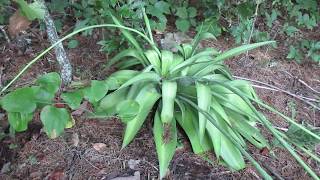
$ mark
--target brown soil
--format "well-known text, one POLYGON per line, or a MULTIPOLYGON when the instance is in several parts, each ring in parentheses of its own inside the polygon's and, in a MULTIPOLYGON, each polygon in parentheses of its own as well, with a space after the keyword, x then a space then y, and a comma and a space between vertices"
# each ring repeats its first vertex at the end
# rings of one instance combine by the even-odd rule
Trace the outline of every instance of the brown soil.
MULTIPOLYGON (((66 130, 65 134, 61 137, 51 140, 42 132, 39 120, 35 119, 27 132, 17 134, 15 139, 6 136, 0 143, 0 166, 4 172, 0 172, 0 179, 112 179, 118 177, 133 176, 136 171, 140 172, 141 179, 156 179, 159 173, 152 132, 152 120, 146 122, 135 139, 127 148, 121 150, 123 126, 117 119, 106 120, 86 119, 82 117, 76 117, 76 126, 66 130), (93 147, 94 143, 103 143, 107 147, 98 150, 93 147), (8 148, 12 144, 17 144, 16 148, 8 148)), ((226 62, 235 75, 268 83, 296 94, 315 98, 313 91, 298 81, 300 79, 313 88, 320 92, 320 70, 318 65, 307 63, 301 65, 285 60, 285 53, 281 48, 275 49, 261 49, 250 52, 248 57, 240 56, 226 62)), ((183 144, 183 148, 177 151, 171 163, 168 179, 259 179, 259 175, 249 163, 245 170, 238 172, 232 172, 221 165, 213 164, 192 153, 184 134, 178 134, 183 144)), ((67 51, 74 67, 76 79, 102 79, 109 73, 103 70, 102 64, 106 61, 106 57, 100 52, 95 40, 79 37, 80 47, 67 51)), ((280 176, 286 179, 311 179, 290 155, 286 151, 276 147, 265 153, 250 146, 249 150, 268 172, 275 177, 280 176)), ((320 126, 320 112, 312 108, 303 102, 284 93, 257 88, 257 94, 266 102, 287 115, 291 116, 292 110, 289 104, 295 104, 296 114, 295 119, 299 122, 303 121, 318 127, 320 126)), ((0 60, 0 65, 4 66, 4 72, 2 76, 2 83, 6 84, 23 66, 43 48, 48 45, 35 42, 28 46, 26 54, 19 55, 17 48, 10 47, 6 44, 1 45, 0 60)), ((12 88, 31 84, 37 76, 45 72, 56 71, 57 67, 54 56, 50 54, 43 60, 32 66, 12 88)), ((211 41, 203 44, 223 50, 232 47, 234 43, 221 38, 217 41, 211 41)), ((288 124, 268 111, 262 110, 275 126, 282 128, 288 128, 288 124)), ((306 155, 302 158, 307 162, 320 174, 320 167, 306 155)), ((265 129, 261 128, 264 134, 272 141, 272 137, 265 129)), ((7 124, 2 122, 2 127, 6 131, 7 124)), ((47 42, 41 39, 37 42, 47 42)))

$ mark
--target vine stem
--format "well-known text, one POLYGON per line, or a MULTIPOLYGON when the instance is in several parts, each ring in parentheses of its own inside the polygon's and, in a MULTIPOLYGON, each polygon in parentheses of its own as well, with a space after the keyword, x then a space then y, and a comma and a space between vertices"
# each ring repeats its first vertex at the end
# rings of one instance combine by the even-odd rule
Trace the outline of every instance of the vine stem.
MULTIPOLYGON (((75 31, 67 35, 58 41, 53 44, 33 59, 16 75, 5 87, 1 89, 0 94, 0 95, 6 91, 24 72, 31 66, 36 62, 43 56, 60 43, 69 38, 81 32, 89 29, 100 28, 110 27, 123 29, 136 33, 145 39, 148 43, 153 44, 151 40, 144 34, 139 31, 132 28, 127 27, 119 25, 111 24, 102 24, 98 25, 94 25, 85 27, 75 31)), ((155 46, 151 46, 155 49, 159 51, 155 46)))

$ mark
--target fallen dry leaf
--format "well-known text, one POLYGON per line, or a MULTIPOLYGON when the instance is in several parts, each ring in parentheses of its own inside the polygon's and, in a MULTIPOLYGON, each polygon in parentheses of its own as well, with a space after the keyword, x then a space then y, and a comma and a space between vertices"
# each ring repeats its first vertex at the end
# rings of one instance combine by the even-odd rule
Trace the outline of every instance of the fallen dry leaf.
POLYGON ((84 101, 77 110, 76 110, 71 113, 73 117, 74 116, 80 116, 84 113, 87 108, 88 110, 88 105, 89 105, 88 101, 84 101))
POLYGON ((100 153, 102 153, 106 150, 107 146, 106 144, 102 143, 95 143, 91 145, 93 146, 93 148, 100 153))
POLYGON ((31 24, 31 21, 30 21, 25 17, 21 15, 19 11, 17 11, 10 17, 9 21, 9 25, 8 30, 11 37, 17 36, 20 32, 28 29, 30 24, 31 24))
POLYGON ((65 179, 65 174, 63 170, 54 170, 54 171, 50 173, 47 179, 50 180, 61 180, 65 179))
POLYGON ((73 133, 72 136, 72 141, 71 139, 73 146, 78 146, 79 144, 79 140, 80 142, 78 133, 73 133))

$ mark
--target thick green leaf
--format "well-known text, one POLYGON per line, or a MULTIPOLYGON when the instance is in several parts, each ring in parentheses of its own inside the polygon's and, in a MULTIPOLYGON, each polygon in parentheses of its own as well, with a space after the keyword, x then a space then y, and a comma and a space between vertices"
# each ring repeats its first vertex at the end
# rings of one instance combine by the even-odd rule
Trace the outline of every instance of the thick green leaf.
POLYGON ((209 121, 206 125, 206 129, 209 135, 212 142, 215 154, 217 159, 219 160, 221 155, 221 139, 222 133, 210 122, 209 121))
POLYGON ((117 64, 116 67, 120 70, 122 70, 130 68, 132 69, 134 66, 139 65, 142 63, 137 60, 138 59, 132 58, 128 58, 130 59, 126 59, 126 61, 122 61, 117 64))
POLYGON ((59 74, 55 72, 51 72, 44 75, 39 78, 38 79, 36 83, 42 88, 44 89, 50 93, 54 94, 59 90, 61 83, 61 79, 59 74))
MULTIPOLYGON (((203 110, 205 111, 209 111, 211 103, 211 87, 201 83, 196 83, 197 99, 198 107, 203 110)), ((205 134, 206 124, 207 120, 203 114, 199 112, 198 114, 199 124, 199 134, 200 142, 202 142, 205 134)))
POLYGON ((71 121, 71 118, 69 112, 64 108, 57 108, 53 106, 49 105, 46 105, 42 110, 40 114, 40 118, 43 124, 46 134, 51 138, 55 138, 59 136, 64 130, 64 129, 69 121, 71 121))
POLYGON ((91 82, 91 86, 84 89, 84 97, 90 101, 88 102, 94 103, 98 102, 100 100, 106 95, 108 91, 108 87, 106 83, 103 81, 92 80, 91 82))
POLYGON ((212 149, 211 144, 208 142, 210 141, 208 138, 207 133, 202 143, 200 143, 198 131, 198 120, 195 113, 189 108, 191 107, 187 107, 184 115, 181 113, 176 113, 175 116, 177 121, 187 135, 192 147, 193 152, 197 154, 205 153, 211 149, 212 149))
POLYGON ((160 96, 156 90, 153 85, 148 85, 144 87, 143 87, 140 92, 135 99, 139 104, 140 108, 138 113, 136 117, 127 123, 123 140, 122 148, 126 147, 132 140, 139 130, 156 102, 160 97, 160 96))
POLYGON ((116 107, 118 103, 123 101, 125 99, 128 92, 128 88, 123 88, 123 89, 115 91, 111 93, 110 93, 103 98, 100 102, 96 110, 99 114, 113 115, 116 114, 116 107))
POLYGON ((161 52, 161 64, 162 62, 161 73, 163 77, 164 75, 164 78, 167 74, 169 70, 173 63, 173 53, 169 51, 165 51, 165 50, 161 52))
POLYGON ((76 90, 78 91, 70 92, 62 93, 61 96, 62 99, 67 103, 70 108, 74 110, 80 107, 82 100, 84 95, 82 90, 76 90))
POLYGON ((192 42, 192 54, 195 51, 199 44, 202 40, 211 39, 216 39, 216 38, 212 33, 206 32, 200 32, 202 31, 198 32, 196 36, 192 42))
POLYGON ((190 56, 192 55, 192 45, 190 44, 182 44, 181 47, 182 47, 182 51, 184 55, 185 60, 186 59, 191 57, 190 56))
POLYGON ((232 80, 234 81, 229 81, 229 83, 227 83, 234 87, 238 89, 244 93, 245 94, 257 100, 259 100, 258 96, 256 95, 255 91, 252 86, 250 82, 243 80, 232 80))
POLYGON ((133 119, 137 116, 138 112, 139 112, 140 106, 138 102, 134 100, 125 100, 121 102, 116 106, 116 111, 118 115, 122 121, 122 122, 126 123, 133 119))
MULTIPOLYGON (((182 56, 175 54, 173 54, 173 60, 170 67, 169 68, 170 71, 179 64, 183 62, 184 60, 182 56)), ((171 74, 169 75, 174 75, 172 74, 171 74)))
POLYGON ((236 94, 235 94, 230 90, 220 85, 216 84, 217 85, 212 85, 211 88, 215 90, 211 93, 219 100, 220 104, 235 111, 251 118, 250 120, 256 121, 255 120, 250 117, 256 117, 251 109, 247 104, 241 97, 236 94))
POLYGON ((207 57, 215 55, 216 52, 211 49, 205 49, 205 50, 198 53, 185 60, 185 61, 179 64, 174 68, 171 71, 170 69, 170 73, 174 73, 176 71, 181 71, 186 67, 191 65, 197 60, 200 58, 207 57))
POLYGON ((245 168, 245 163, 240 151, 238 150, 236 146, 231 143, 229 139, 222 135, 221 138, 221 156, 222 158, 229 167, 235 170, 240 170, 244 168, 245 168))
POLYGON ((117 89, 126 82, 130 79, 134 77, 138 74, 139 74, 139 71, 131 70, 119 70, 121 71, 117 71, 112 74, 105 80, 109 89, 109 90, 113 90, 117 89))
POLYGON ((154 119, 154 125, 153 129, 154 137, 155 142, 158 156, 159 163, 160 179, 164 178, 167 172, 171 159, 172 159, 176 149, 177 143, 177 133, 176 124, 175 120, 171 121, 171 123, 168 123, 162 124, 162 120, 160 118, 159 113, 157 110, 154 119))
POLYGON ((217 62, 225 60, 231 57, 236 56, 242 53, 259 47, 262 46, 270 44, 275 43, 275 41, 265 41, 267 42, 262 42, 251 44, 243 45, 232 49, 222 53, 216 57, 214 59, 215 62, 217 62))
POLYGON ((11 92, 2 98, 0 102, 1 102, 2 108, 9 112, 18 112, 26 114, 32 113, 36 108, 36 104, 35 99, 36 91, 34 88, 26 87, 25 88, 21 88, 14 90, 16 91, 11 92))
POLYGON ((173 120, 174 116, 174 107, 177 90, 177 82, 164 80, 162 83, 162 88, 161 86, 162 94, 162 106, 161 115, 161 119, 163 123, 169 123, 173 120))
POLYGON ((153 69, 154 68, 156 72, 160 73, 161 71, 160 72, 161 66, 160 58, 159 56, 155 50, 149 50, 145 51, 145 57, 146 55, 148 62, 149 60, 149 64, 153 65, 153 69))
POLYGON ((32 120, 33 116, 33 113, 26 114, 22 113, 13 112, 9 112, 8 115, 8 119, 10 126, 11 126, 16 130, 14 131, 21 132, 27 130, 28 126, 28 123, 32 120))
POLYGON ((261 133, 260 133, 258 128, 253 126, 249 124, 247 120, 245 120, 245 117, 237 113, 229 111, 228 113, 230 118, 232 119, 232 127, 236 130, 245 138, 258 148, 262 149, 260 148, 268 147, 268 144, 266 140, 261 133))
POLYGON ((129 86, 133 84, 144 82, 159 82, 161 78, 157 73, 150 71, 152 72, 143 72, 135 76, 120 86, 119 89, 121 89, 129 86))
POLYGON ((127 49, 125 50, 124 50, 119 53, 107 62, 106 68, 108 68, 115 64, 120 62, 124 60, 126 60, 126 58, 131 57, 135 58, 136 60, 137 61, 141 63, 143 65, 144 65, 144 61, 142 57, 140 52, 138 50, 134 49, 127 49))

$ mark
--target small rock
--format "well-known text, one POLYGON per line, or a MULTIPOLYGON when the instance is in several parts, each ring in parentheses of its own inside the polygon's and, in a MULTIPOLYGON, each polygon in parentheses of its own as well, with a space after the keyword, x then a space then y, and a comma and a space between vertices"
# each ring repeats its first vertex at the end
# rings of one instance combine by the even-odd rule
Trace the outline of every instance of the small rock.
POLYGON ((32 179, 36 179, 36 178, 40 179, 42 177, 42 173, 43 172, 37 171, 30 173, 29 177, 32 179))
POLYGON ((8 163, 4 164, 1 170, 1 174, 3 174, 7 173, 11 171, 10 166, 11 166, 11 162, 6 162, 8 163))
POLYGON ((93 148, 100 153, 102 153, 106 150, 107 146, 106 144, 102 143, 95 143, 91 145, 93 146, 93 148))
POLYGON ((121 177, 117 177, 110 180, 140 180, 140 172, 138 171, 136 171, 133 176, 121 177))
POLYGON ((140 160, 135 160, 131 159, 128 161, 128 165, 130 169, 135 170, 137 165, 140 163, 140 160))
POLYGON ((73 133, 72 135, 72 139, 71 139, 73 146, 76 146, 76 148, 79 144, 79 137, 78 133, 73 133))

